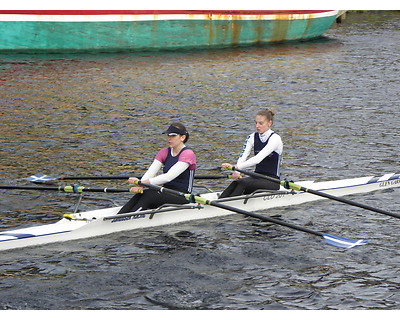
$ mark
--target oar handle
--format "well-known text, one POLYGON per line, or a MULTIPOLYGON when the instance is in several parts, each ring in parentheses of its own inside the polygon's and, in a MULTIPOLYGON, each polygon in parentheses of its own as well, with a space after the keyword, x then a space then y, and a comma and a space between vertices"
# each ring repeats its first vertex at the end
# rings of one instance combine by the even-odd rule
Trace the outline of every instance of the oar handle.
POLYGON ((266 179, 266 178, 271 181, 279 184, 282 182, 279 179, 263 175, 258 173, 245 171, 234 167, 232 166, 230 166, 226 168, 229 170, 236 171, 237 171, 245 174, 251 176, 266 179))

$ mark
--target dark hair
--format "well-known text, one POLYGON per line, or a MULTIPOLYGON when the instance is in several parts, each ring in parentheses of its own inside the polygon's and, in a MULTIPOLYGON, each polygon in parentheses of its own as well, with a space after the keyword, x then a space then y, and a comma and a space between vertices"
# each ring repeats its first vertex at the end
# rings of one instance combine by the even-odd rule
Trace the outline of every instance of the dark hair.
POLYGON ((182 123, 176 122, 174 123, 172 123, 171 126, 175 127, 185 132, 185 134, 182 134, 186 136, 185 140, 182 142, 186 143, 187 142, 189 138, 189 134, 186 129, 186 128, 182 123))

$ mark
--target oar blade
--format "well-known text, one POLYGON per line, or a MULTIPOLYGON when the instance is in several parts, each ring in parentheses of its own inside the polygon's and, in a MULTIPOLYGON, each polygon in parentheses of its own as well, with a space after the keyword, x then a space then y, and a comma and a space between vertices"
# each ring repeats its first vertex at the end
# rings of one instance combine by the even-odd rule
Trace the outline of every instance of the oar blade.
POLYGON ((323 238, 325 239, 325 243, 334 246, 341 248, 348 249, 360 246, 362 246, 368 243, 368 241, 364 240, 357 240, 340 237, 327 234, 323 234, 323 238))
POLYGON ((36 174, 24 179, 34 183, 45 183, 51 181, 57 180, 59 179, 58 177, 54 177, 43 174, 36 174))

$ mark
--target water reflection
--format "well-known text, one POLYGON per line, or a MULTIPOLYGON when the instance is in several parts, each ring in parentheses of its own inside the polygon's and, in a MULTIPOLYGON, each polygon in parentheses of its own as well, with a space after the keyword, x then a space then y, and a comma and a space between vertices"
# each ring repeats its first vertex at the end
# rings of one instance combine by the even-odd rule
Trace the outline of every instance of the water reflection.
MULTIPOLYGON (((0 167, 2 184, 24 184, 24 178, 36 173, 72 175, 119 175, 133 172, 140 174, 147 168, 156 151, 166 144, 161 132, 173 120, 183 121, 192 134, 188 145, 197 152, 201 173, 220 173, 216 169, 222 161, 235 161, 248 133, 253 132, 253 116, 260 108, 275 107, 278 113, 273 127, 282 136, 284 143, 283 175, 295 179, 318 179, 323 180, 398 172, 399 81, 398 77, 399 27, 398 12, 380 17, 376 15, 356 15, 330 30, 322 40, 251 48, 178 52, 86 55, 0 55, 0 167)), ((234 216, 222 220, 202 221, 154 230, 141 230, 131 234, 116 234, 104 238, 5 253, 0 268, 1 308, 115 308, 162 309, 173 300, 159 298, 170 292, 180 306, 192 304, 192 308, 231 309, 352 309, 363 308, 394 309, 398 307, 398 243, 394 241, 399 221, 330 202, 319 202, 305 206, 275 209, 274 213, 293 223, 344 236, 370 239, 370 244, 350 253, 325 247, 308 235, 234 216)), ((33 192, 0 191, 0 229, 54 222, 62 213, 74 211, 77 195, 33 192)), ((399 198, 397 189, 355 199, 396 213, 399 198)), ((201 182, 219 191, 230 182, 215 180, 201 182)), ((83 211, 110 203, 89 199, 82 206, 83 211)), ((125 185, 123 181, 106 181, 96 183, 104 186, 125 185)), ((122 202, 125 196, 119 195, 113 199, 122 202)))

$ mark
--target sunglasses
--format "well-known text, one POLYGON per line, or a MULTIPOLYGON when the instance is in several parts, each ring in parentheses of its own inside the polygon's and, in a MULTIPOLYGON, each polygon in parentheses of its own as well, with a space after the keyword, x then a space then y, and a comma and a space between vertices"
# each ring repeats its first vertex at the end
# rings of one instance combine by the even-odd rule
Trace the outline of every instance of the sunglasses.
POLYGON ((166 135, 168 136, 172 136, 170 137, 175 136, 179 135, 180 134, 174 133, 170 133, 168 134, 166 135))

